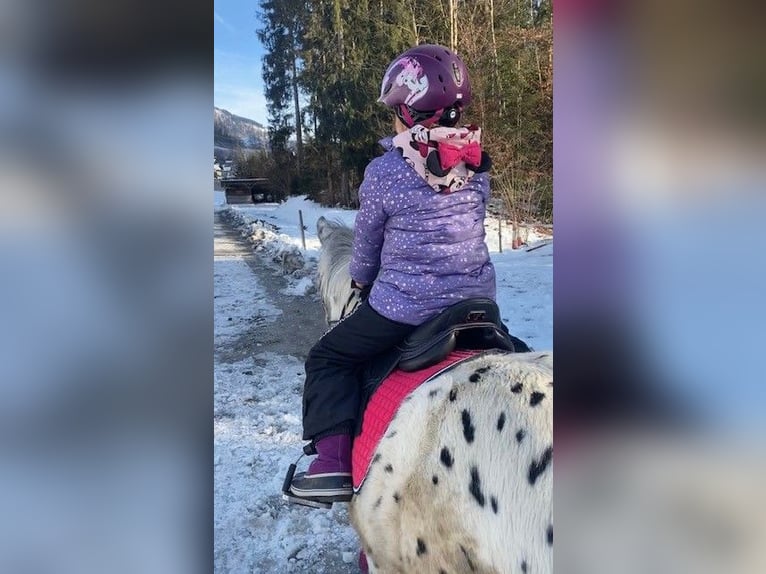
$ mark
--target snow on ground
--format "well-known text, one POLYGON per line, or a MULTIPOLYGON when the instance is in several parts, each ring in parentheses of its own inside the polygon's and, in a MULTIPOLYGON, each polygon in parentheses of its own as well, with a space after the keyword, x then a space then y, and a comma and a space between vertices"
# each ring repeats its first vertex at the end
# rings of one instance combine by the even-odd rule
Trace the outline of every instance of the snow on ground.
MULTIPOLYGON (((539 228, 530 228, 527 239, 529 246, 513 251, 511 227, 507 222, 502 222, 502 254, 498 248, 498 228, 501 223, 497 218, 488 217, 485 223, 487 231, 487 243, 497 274, 497 300, 504 320, 513 334, 520 337, 537 350, 552 349, 552 303, 553 248, 552 237, 539 228), (531 252, 526 249, 538 247, 531 252)), ((299 195, 279 204, 233 205, 229 206, 242 230, 257 242, 256 249, 267 249, 276 261, 291 260, 297 268, 287 266, 293 275, 288 278, 289 285, 285 293, 304 295, 312 289, 311 282, 320 245, 316 233, 316 222, 320 216, 339 220, 353 226, 356 210, 324 208, 299 195), (302 249, 298 210, 303 214, 306 249, 302 249)))
POLYGON ((297 459, 305 442, 301 438, 301 398, 303 379, 303 362, 293 357, 265 352, 244 360, 228 364, 215 364, 214 469, 216 487, 214 506, 215 541, 215 571, 222 573, 269 573, 303 571, 337 573, 331 565, 341 563, 343 552, 357 552, 358 541, 348 522, 346 505, 335 505, 329 510, 315 510, 297 506, 290 506, 281 499, 281 487, 287 467, 297 459), (322 567, 324 556, 327 560, 328 568, 322 567))
POLYGON ((287 288, 281 290, 282 293, 287 295, 304 296, 310 293, 314 290, 314 278, 310 276, 306 276, 298 279, 295 281, 290 283, 287 288))
POLYGON ((225 192, 220 190, 214 190, 214 209, 218 210, 226 207, 226 201, 225 192))
POLYGON ((506 251, 502 253, 493 253, 491 257, 496 269, 497 281, 497 301, 504 322, 512 333, 525 341, 536 350, 553 349, 553 291, 552 286, 553 264, 553 245, 550 244, 530 252, 520 251, 506 251))
POLYGON ((278 308, 274 307, 266 298, 248 265, 240 257, 232 256, 216 257, 214 272, 214 341, 216 346, 224 344, 248 329, 251 325, 266 321, 273 321, 281 312, 278 308))
POLYGON ((300 231, 300 218, 299 211, 302 212, 306 245, 304 253, 310 257, 318 256, 320 245, 316 232, 316 223, 320 216, 330 219, 337 219, 349 225, 353 225, 356 215, 356 210, 324 208, 302 196, 295 196, 279 204, 271 203, 248 205, 236 205, 230 206, 247 221, 261 221, 279 228, 279 240, 285 243, 300 248, 303 252, 300 231))
MULTIPOLYGON (((250 349, 241 343, 255 328, 278 320, 282 312, 268 298, 255 273, 235 248, 219 255, 217 247, 214 272, 215 376, 214 452, 215 493, 215 571, 223 573, 277 572, 354 573, 358 541, 348 522, 346 505, 336 505, 330 510, 315 510, 286 505, 279 497, 285 470, 301 453, 301 397, 304 374, 302 361, 293 356, 276 354, 264 345, 263 350, 238 356, 226 352, 231 347, 250 349)), ((217 193, 213 203, 220 216, 228 218, 266 263, 285 276, 288 285, 280 293, 302 297, 312 292, 319 245, 315 223, 321 215, 353 225, 356 214, 354 210, 328 209, 296 196, 280 204, 224 206, 217 193), (306 248, 302 248, 298 210, 302 210, 306 248)), ((488 243, 497 272, 498 300, 502 316, 511 331, 538 350, 552 349, 552 243, 531 252, 511 249, 510 227, 504 224, 502 254, 497 250, 497 220, 487 219, 488 243)), ((552 237, 529 235, 530 245, 541 245, 552 237)))
POLYGON ((243 257, 250 254, 237 243, 216 237, 216 253, 214 269, 214 324, 215 328, 214 405, 214 547, 215 573, 240 573, 305 572, 335 574, 355 571, 343 561, 351 553, 356 557, 358 541, 348 522, 346 505, 336 505, 333 509, 320 511, 287 505, 281 498, 281 487, 286 470, 298 457, 305 442, 301 436, 301 408, 303 377, 303 361, 295 357, 275 354, 265 347, 258 353, 259 344, 247 343, 254 330, 280 319, 282 311, 271 303, 257 277, 243 257), (254 349, 238 360, 230 349, 254 349))

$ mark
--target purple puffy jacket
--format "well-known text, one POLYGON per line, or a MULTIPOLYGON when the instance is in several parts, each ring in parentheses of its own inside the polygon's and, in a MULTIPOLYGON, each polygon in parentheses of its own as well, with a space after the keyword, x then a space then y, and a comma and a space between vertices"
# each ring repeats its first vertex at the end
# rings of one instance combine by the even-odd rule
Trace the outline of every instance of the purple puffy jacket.
POLYGON ((460 300, 473 297, 496 298, 495 273, 485 242, 484 217, 490 188, 488 173, 475 174, 461 190, 450 193, 437 193, 405 161, 393 147, 390 137, 380 142, 388 151, 370 162, 359 190, 360 209, 356 218, 353 254, 349 269, 351 277, 359 283, 369 284, 375 281, 368 300, 372 308, 390 320, 418 326, 460 300))

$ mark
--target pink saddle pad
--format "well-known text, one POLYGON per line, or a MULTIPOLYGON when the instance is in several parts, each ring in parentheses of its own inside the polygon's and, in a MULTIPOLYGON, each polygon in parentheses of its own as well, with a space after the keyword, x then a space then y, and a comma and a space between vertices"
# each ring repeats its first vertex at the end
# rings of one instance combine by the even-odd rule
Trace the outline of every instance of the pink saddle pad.
POLYGON ((361 434, 354 439, 352 454, 352 475, 354 490, 358 491, 367 475, 373 454, 401 404, 412 391, 438 374, 481 352, 457 350, 452 352, 442 361, 435 365, 416 372, 393 371, 383 382, 371 398, 364 413, 361 434))

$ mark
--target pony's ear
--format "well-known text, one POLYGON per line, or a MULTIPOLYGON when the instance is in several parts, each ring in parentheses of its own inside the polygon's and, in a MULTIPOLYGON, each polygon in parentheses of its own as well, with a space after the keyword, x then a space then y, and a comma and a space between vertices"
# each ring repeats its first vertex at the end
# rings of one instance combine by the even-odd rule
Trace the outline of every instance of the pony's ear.
POLYGON ((326 219, 322 215, 317 221, 317 235, 320 241, 320 244, 324 243, 330 232, 332 227, 326 219))

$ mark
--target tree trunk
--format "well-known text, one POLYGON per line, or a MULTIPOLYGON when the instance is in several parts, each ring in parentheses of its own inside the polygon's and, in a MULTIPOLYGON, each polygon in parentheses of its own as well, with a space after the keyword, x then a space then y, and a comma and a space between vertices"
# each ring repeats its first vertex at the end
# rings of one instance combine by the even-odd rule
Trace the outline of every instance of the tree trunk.
MULTIPOLYGON (((495 19, 494 0, 489 0, 490 16, 490 26, 492 43, 493 59, 493 87, 496 97, 500 97, 502 90, 499 79, 499 69, 496 37, 495 28, 495 19)), ((503 110, 502 99, 501 104, 498 109, 498 114, 501 118, 503 114, 503 110)))
POLYGON ((313 132, 313 137, 316 142, 317 135, 317 111, 316 96, 313 92, 311 96, 312 102, 312 110, 313 132))
POLYGON ((340 57, 341 69, 345 70, 345 60, 344 35, 342 13, 341 0, 334 0, 334 16, 338 46, 340 57))
MULTIPOLYGON (((520 91, 517 98, 517 127, 521 128, 521 113, 522 95, 520 91)), ((517 59, 517 77, 521 78, 521 59, 517 59)))
POLYGON ((296 149, 296 165, 298 174, 301 174, 303 154, 302 125, 302 118, 299 101, 299 93, 297 76, 296 57, 294 52, 292 60, 292 83, 294 106, 295 115, 296 149))
POLYGON ((417 45, 420 44, 420 40, 418 30, 417 22, 414 7, 411 1, 410 3, 410 11, 412 16, 413 34, 413 38, 414 40, 413 45, 417 45))
POLYGON ((455 52, 457 48, 457 0, 449 0, 449 8, 450 30, 450 49, 455 52))
POLYGON ((348 178, 348 169, 342 169, 341 174, 341 196, 346 205, 350 205, 351 197, 348 178))

